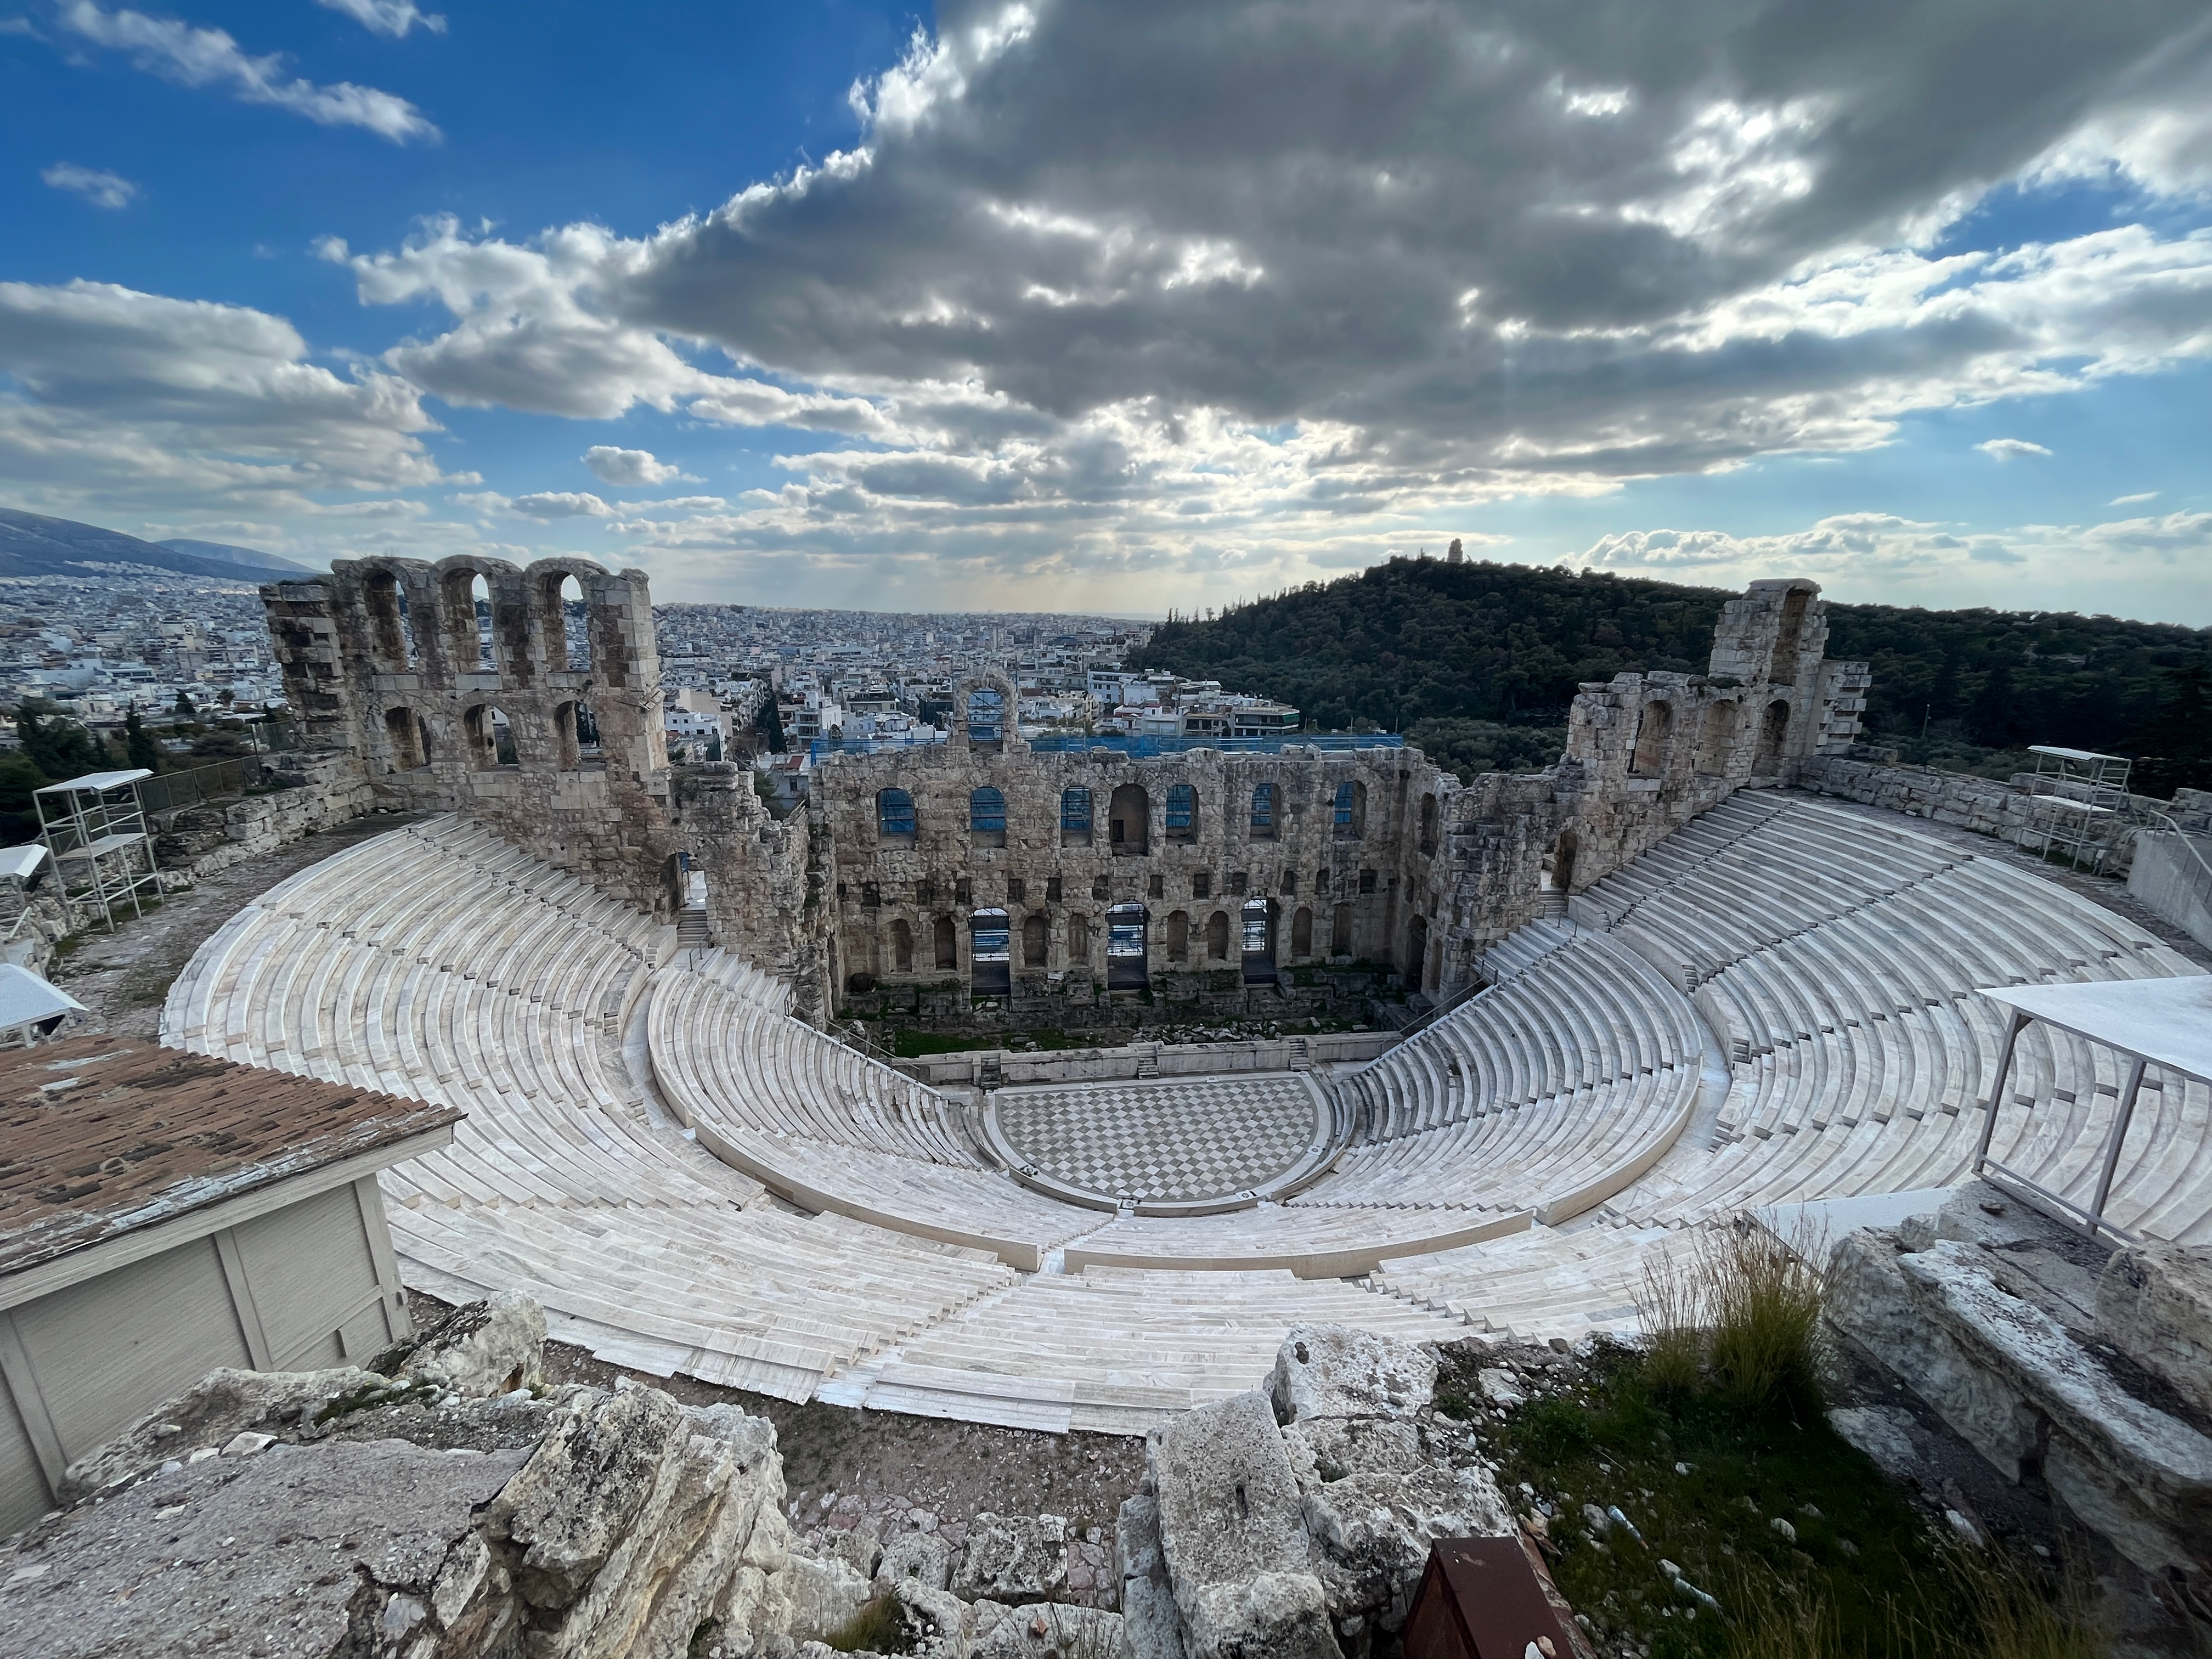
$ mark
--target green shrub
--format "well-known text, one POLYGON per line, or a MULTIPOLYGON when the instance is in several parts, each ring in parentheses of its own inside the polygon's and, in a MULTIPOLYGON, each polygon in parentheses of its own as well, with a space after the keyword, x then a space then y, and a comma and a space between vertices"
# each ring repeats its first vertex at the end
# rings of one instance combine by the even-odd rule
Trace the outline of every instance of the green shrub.
POLYGON ((825 1638, 828 1646, 840 1652, 867 1651, 888 1655, 909 1653, 913 1642, 898 1602, 888 1596, 879 1596, 864 1604, 853 1616, 825 1638))
POLYGON ((1821 1245, 1788 1242, 1741 1218, 1733 1227, 1708 1234, 1699 1248, 1711 1323, 1708 1358, 1713 1379, 1723 1392, 1746 1408, 1784 1406, 1819 1408, 1819 1327, 1826 1274, 1811 1262, 1826 1254, 1821 1245))

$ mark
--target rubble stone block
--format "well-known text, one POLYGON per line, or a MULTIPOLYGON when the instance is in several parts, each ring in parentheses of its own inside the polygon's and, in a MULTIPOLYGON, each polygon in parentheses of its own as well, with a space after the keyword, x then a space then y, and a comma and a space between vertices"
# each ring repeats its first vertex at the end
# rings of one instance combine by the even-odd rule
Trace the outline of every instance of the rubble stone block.
POLYGON ((2212 1249, 2151 1242, 2113 1253, 2100 1279, 2095 1309, 2100 1333, 2130 1358, 2170 1384, 2197 1410, 2212 1416, 2212 1249))

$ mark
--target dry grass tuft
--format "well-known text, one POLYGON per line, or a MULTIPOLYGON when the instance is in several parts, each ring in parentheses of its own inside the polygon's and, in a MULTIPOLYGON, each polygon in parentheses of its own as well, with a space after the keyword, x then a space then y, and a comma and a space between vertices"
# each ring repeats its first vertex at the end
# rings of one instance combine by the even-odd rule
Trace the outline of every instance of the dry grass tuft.
POLYGON ((1826 1258, 1825 1241, 1809 1235, 1784 1240, 1742 1216, 1729 1225, 1698 1231, 1691 1248, 1647 1258, 1635 1301, 1645 1336, 1645 1375, 1656 1389, 1686 1394, 1708 1382, 1740 1405, 1753 1407, 1780 1403, 1817 1402, 1820 1324, 1826 1273, 1813 1264, 1826 1258))

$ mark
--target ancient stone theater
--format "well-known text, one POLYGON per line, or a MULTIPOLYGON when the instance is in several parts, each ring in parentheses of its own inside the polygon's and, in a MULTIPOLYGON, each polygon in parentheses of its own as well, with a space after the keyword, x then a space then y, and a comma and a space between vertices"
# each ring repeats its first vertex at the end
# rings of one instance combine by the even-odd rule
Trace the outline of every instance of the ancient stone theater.
POLYGON ((626 1365, 784 1396, 1048 1430, 1137 1431, 1260 1382, 1292 1324, 1333 1323, 1421 1341, 1490 1329, 1538 1339, 1632 1328, 1641 1269, 1717 1218, 1778 1206, 1921 1194, 1996 1168, 2135 1236, 2212 1240, 2208 1085, 1994 995, 2201 974, 2143 924, 2040 873, 2010 845, 1867 805, 1902 772, 1857 743, 1866 667, 1829 659, 1817 586, 1762 580, 1724 608, 1705 674, 1628 674, 1581 688, 1557 765, 1462 781, 1411 747, 1285 742, 1158 755, 1024 743, 1011 683, 981 675, 957 686, 946 743, 822 761, 805 802, 779 817, 738 766, 670 767, 647 579, 586 562, 374 560, 264 590, 304 746, 405 821, 275 886, 209 940, 168 996, 167 1043, 459 1109, 453 1142, 380 1176, 404 1281, 451 1300, 520 1291, 544 1305, 554 1334, 626 1365), (1264 1040, 1028 1051, 1012 1036, 1176 1021, 1274 1021, 1264 1040), (975 1021, 981 1052, 890 1064, 848 1036, 856 1018, 975 1021), (1396 1030, 1347 1030, 1382 995, 1419 1016, 1396 1030))

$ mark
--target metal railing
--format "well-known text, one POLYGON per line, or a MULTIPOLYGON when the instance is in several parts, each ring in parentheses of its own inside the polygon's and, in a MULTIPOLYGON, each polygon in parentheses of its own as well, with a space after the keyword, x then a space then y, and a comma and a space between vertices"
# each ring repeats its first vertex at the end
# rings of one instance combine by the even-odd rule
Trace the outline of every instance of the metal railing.
POLYGON ((252 781, 258 781, 258 768, 252 768, 250 762, 241 757, 181 770, 157 774, 141 781, 139 787, 143 807, 151 813, 218 799, 241 795, 252 781))

